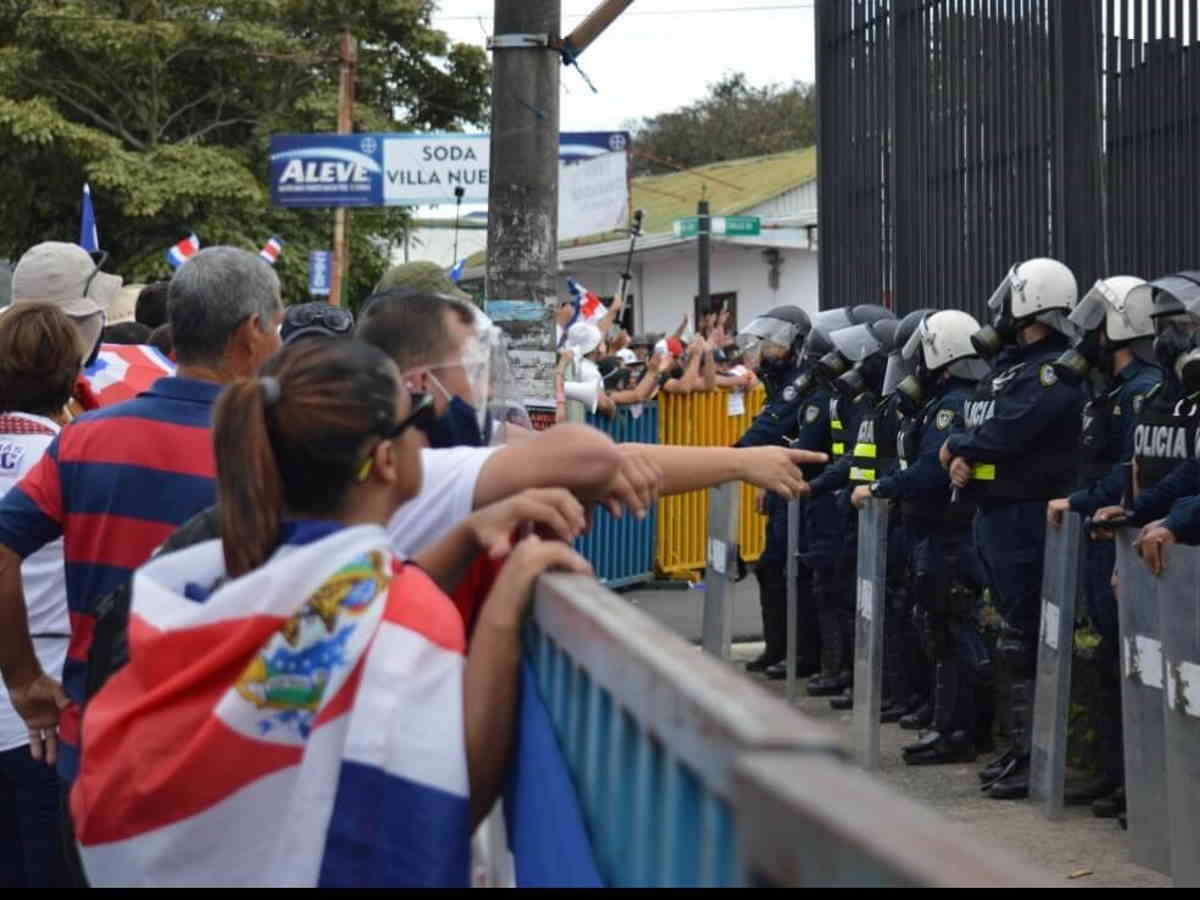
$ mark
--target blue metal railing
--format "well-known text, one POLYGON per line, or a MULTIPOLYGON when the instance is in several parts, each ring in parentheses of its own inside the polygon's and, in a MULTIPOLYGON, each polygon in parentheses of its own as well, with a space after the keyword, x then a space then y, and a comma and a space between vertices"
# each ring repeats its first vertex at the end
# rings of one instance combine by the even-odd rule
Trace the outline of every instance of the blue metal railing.
MULTIPOLYGON (((627 514, 616 520, 600 506, 594 509, 592 526, 586 534, 576 540, 575 549, 591 562, 597 578, 610 587, 620 587, 648 581, 653 577, 657 512, 657 504, 643 521, 627 514)), ((640 416, 635 417, 628 407, 622 407, 612 419, 589 414, 588 423, 609 435, 616 443, 658 443, 658 409, 656 404, 648 404, 642 408, 640 416)))

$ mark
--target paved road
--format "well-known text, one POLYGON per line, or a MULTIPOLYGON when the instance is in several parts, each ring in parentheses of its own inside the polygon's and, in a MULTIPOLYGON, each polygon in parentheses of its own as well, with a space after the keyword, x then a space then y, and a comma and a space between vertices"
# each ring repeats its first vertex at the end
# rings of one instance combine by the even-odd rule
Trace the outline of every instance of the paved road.
MULTIPOLYGON (((704 590, 643 590, 626 591, 621 595, 673 631, 696 643, 701 641, 704 590)), ((757 582, 752 575, 737 584, 733 615, 733 635, 735 641, 762 641, 762 625, 757 582)))

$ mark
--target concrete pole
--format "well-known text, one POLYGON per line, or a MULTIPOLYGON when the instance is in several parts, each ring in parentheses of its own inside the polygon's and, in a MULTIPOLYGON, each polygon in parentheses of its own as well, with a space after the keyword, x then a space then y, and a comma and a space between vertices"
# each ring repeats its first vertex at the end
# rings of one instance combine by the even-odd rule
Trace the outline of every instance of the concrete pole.
MULTIPOLYGON (((547 302, 556 297, 560 55, 547 47, 520 41, 517 36, 543 35, 553 42, 559 38, 561 19, 559 0, 495 0, 490 164, 486 296, 490 300, 536 300, 547 302)), ((553 320, 548 322, 552 345, 553 320)))

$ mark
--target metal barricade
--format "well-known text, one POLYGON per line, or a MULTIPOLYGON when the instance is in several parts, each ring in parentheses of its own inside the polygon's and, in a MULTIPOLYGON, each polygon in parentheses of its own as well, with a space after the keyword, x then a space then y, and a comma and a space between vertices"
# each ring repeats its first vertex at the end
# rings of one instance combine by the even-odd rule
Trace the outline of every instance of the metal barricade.
POLYGON ((1158 581, 1141 560, 1133 546, 1138 530, 1128 528, 1118 530, 1116 537, 1116 570, 1119 581, 1117 590, 1121 652, 1121 678, 1127 817, 1133 861, 1168 874, 1170 866, 1169 835, 1169 796, 1167 788, 1163 683, 1163 665, 1159 611, 1158 581))
MULTIPOLYGON (((745 395, 743 412, 729 416, 729 392, 715 391, 685 395, 660 394, 657 401, 659 420, 658 443, 694 446, 731 446, 742 436, 761 408, 765 394, 761 385, 745 395)), ((707 547, 708 493, 700 490, 659 499, 655 567, 664 575, 683 576, 705 567, 707 547)), ((738 520, 738 543, 742 559, 749 563, 757 560, 765 549, 766 518, 755 510, 753 485, 742 484, 738 520)))
POLYGON ((1061 882, 1031 868, 994 845, 973 840, 942 817, 853 768, 818 756, 756 754, 742 758, 736 770, 736 806, 746 810, 741 835, 750 884, 768 887, 1050 887, 1061 882))
POLYGON ((1175 546, 1167 551, 1166 565, 1159 588, 1159 609, 1165 677, 1165 747, 1168 802, 1167 816, 1170 848, 1170 873, 1176 887, 1200 887, 1200 548, 1175 546))
POLYGON ((798 653, 798 615, 799 533, 801 509, 799 500, 792 500, 787 503, 787 556, 785 568, 786 585, 786 620, 787 636, 786 647, 785 696, 789 703, 795 701, 797 684, 796 671, 796 660, 798 653))
POLYGON ((726 665, 707 656, 629 604, 621 603, 591 578, 551 574, 538 580, 526 646, 575 784, 601 874, 609 886, 740 885, 745 879, 739 856, 740 834, 748 819, 734 808, 733 765, 744 753, 771 750, 840 756, 838 735, 804 717, 726 665))
MULTIPOLYGON (((592 528, 575 542, 575 549, 591 562, 597 578, 611 587, 627 586, 650 580, 653 576, 657 519, 656 507, 643 521, 628 513, 616 520, 601 506, 595 506, 593 513, 592 528)), ((641 408, 640 415, 635 416, 630 408, 621 408, 613 418, 589 414, 588 423, 606 433, 617 443, 658 443, 658 408, 651 403, 641 408)))
POLYGON ((1030 797, 1048 819, 1057 819, 1063 815, 1065 767, 1071 696, 1071 670, 1073 653, 1075 612, 1083 577, 1085 539, 1081 516, 1068 511, 1059 527, 1048 527, 1046 533, 1042 589, 1041 623, 1030 762, 1030 797))
POLYGON ((860 765, 868 771, 877 770, 880 764, 880 720, 882 685, 883 623, 886 607, 886 583, 888 544, 889 505, 886 500, 868 500, 858 515, 857 574, 857 595, 855 623, 853 745, 860 765))
POLYGON ((733 608, 735 598, 738 550, 736 536, 740 491, 737 483, 727 483, 710 489, 710 516, 702 636, 702 645, 706 652, 723 659, 728 659, 731 651, 733 608))

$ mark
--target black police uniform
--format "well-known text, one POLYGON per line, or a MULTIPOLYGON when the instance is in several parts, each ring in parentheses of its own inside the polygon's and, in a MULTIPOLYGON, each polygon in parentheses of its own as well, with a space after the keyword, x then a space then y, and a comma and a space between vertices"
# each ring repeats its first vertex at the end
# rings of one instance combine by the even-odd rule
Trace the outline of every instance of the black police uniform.
POLYGON ((1028 792, 1027 771, 1040 616, 1040 604, 1047 501, 1066 494, 1074 481, 1085 396, 1082 387, 1060 381, 1052 364, 1070 344, 1064 336, 1053 331, 1048 337, 1001 354, 991 377, 983 379, 964 408, 965 429, 946 441, 951 457, 961 457, 973 465, 973 476, 964 493, 980 505, 975 521, 976 541, 995 605, 1004 622, 996 651, 1003 656, 1012 677, 1009 718, 1012 750, 984 771, 999 777, 990 784, 993 798, 1024 797, 1028 792))
POLYGON ((980 587, 971 554, 971 522, 976 507, 966 498, 953 503, 949 477, 939 463, 939 451, 947 438, 964 427, 963 409, 975 384, 958 378, 945 382, 917 415, 905 420, 901 434, 902 457, 911 464, 879 481, 873 489, 874 496, 898 500, 912 544, 912 596, 919 609, 924 650, 935 666, 935 689, 930 730, 917 743, 905 748, 905 761, 913 765, 973 760, 978 744, 990 742, 992 676, 990 660, 977 631, 977 601, 980 587))
MULTIPOLYGON (((1085 485, 1068 497, 1071 510, 1087 517, 1103 506, 1119 503, 1125 490, 1128 466, 1134 455, 1135 428, 1147 397, 1154 392, 1163 379, 1160 368, 1135 358, 1116 374, 1111 389, 1089 401, 1084 407, 1082 425, 1083 460, 1081 470, 1085 485)), ((1084 802, 1119 786, 1124 781, 1117 601, 1110 582, 1115 565, 1115 546, 1112 540, 1088 540, 1085 551, 1085 593, 1088 616, 1102 638, 1097 653, 1098 689, 1095 700, 1098 746, 1102 764, 1101 783, 1089 783, 1078 796, 1068 789, 1067 802, 1084 802)))
MULTIPOLYGON (((779 495, 769 491, 765 497, 768 518, 766 544, 755 570, 756 577, 759 583, 765 647, 759 668, 781 661, 786 655, 786 572, 788 537, 787 532, 787 501, 779 495)), ((736 443, 736 448, 770 445, 789 446, 797 434, 797 411, 803 400, 797 385, 808 368, 801 363, 777 374, 765 372, 762 378, 767 395, 766 402, 748 429, 736 443)), ((809 580, 807 573, 803 573, 797 586, 806 594, 809 580)), ((803 527, 800 534, 800 547, 805 545, 803 527)), ((809 607, 809 603, 799 603, 798 607, 809 607)))

